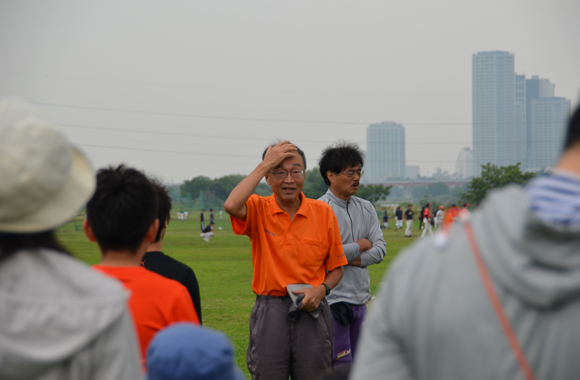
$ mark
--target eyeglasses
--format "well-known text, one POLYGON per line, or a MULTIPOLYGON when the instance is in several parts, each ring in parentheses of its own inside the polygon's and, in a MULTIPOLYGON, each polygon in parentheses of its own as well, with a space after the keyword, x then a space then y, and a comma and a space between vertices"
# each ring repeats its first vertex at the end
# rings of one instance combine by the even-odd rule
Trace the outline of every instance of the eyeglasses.
POLYGON ((359 177, 359 178, 363 176, 364 172, 365 171, 358 169, 360 170, 354 171, 356 170, 351 170, 339 173, 340 174, 342 174, 349 178, 353 178, 355 174, 359 177))
POLYGON ((276 171, 274 172, 270 171, 269 173, 273 175, 275 179, 279 180, 283 180, 287 178, 288 174, 290 174, 293 179, 299 179, 303 178, 305 171, 306 170, 293 170, 289 172, 281 170, 280 171, 276 171))

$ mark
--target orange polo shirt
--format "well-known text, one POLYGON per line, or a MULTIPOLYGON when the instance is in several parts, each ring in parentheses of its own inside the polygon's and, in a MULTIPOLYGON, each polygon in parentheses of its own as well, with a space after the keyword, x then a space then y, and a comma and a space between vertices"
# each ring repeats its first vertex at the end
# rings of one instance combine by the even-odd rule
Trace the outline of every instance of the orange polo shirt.
POLYGON ((100 271, 121 281, 125 287, 131 291, 129 305, 139 338, 143 362, 145 362, 147 348, 154 335, 160 330, 176 322, 191 322, 199 325, 199 319, 193 305, 192 300, 186 288, 177 281, 164 277, 143 267, 117 267, 94 265, 93 268, 100 271))
POLYGON ((246 203, 247 211, 246 222, 230 217, 234 233, 250 236, 253 266, 253 291, 259 295, 282 296, 287 295, 286 285, 302 283, 318 286, 325 280, 326 270, 332 270, 348 263, 344 254, 338 223, 334 213, 329 205, 321 201, 307 198, 300 192, 301 206, 291 222, 288 214, 282 210, 277 203, 274 195, 267 197, 252 195, 246 203))

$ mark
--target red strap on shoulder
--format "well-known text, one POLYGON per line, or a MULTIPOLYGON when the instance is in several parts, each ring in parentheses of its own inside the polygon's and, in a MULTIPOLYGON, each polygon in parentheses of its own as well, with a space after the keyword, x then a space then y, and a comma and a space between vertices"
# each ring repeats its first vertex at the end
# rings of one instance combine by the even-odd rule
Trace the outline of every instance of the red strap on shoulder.
POLYGON ((494 287, 478 247, 470 221, 466 218, 463 222, 467 237, 485 289, 506 337, 516 358, 521 369, 527 380, 535 380, 533 372, 519 343, 511 325, 505 314, 494 287))

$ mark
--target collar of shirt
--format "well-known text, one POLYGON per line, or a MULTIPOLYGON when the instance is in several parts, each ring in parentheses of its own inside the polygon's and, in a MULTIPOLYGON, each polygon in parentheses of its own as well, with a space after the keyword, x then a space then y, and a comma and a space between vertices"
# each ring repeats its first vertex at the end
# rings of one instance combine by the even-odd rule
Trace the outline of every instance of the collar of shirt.
POLYGON ((338 197, 329 189, 328 189, 326 194, 330 199, 331 200, 339 206, 345 209, 350 200, 345 200, 338 197))
MULTIPOLYGON (((300 201, 301 203, 299 209, 296 214, 298 215, 299 214, 305 217, 308 217, 310 210, 305 201, 306 198, 302 192, 300 192, 299 197, 300 197, 300 201)), ((272 216, 278 213, 282 213, 287 212, 281 209, 275 198, 274 194, 270 196, 270 204, 272 212, 272 216)))

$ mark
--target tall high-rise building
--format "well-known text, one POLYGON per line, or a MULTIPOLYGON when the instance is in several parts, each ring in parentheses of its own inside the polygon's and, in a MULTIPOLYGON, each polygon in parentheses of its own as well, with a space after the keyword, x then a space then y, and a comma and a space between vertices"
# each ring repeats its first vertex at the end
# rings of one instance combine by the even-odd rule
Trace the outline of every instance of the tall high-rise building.
POLYGON ((363 178, 366 183, 379 183, 391 178, 405 178, 405 129, 403 125, 392 122, 381 122, 383 123, 372 124, 367 127, 367 155, 365 165, 365 175, 363 178))
POLYGON ((524 75, 515 74, 515 88, 514 111, 514 124, 517 144, 514 147, 517 162, 521 163, 521 168, 525 169, 527 162, 527 146, 528 134, 526 128, 526 79, 524 75))
POLYGON ((527 136, 526 147, 527 153, 526 157, 527 165, 521 167, 528 169, 532 169, 535 168, 535 163, 533 162, 531 141, 532 136, 531 123, 532 118, 531 113, 532 108, 531 104, 533 100, 540 98, 547 98, 555 96, 555 85, 551 83, 548 79, 539 78, 538 76, 533 76, 529 79, 526 79, 525 84, 526 117, 526 132, 527 136))
POLYGON ((472 124, 474 167, 474 175, 478 176, 481 172, 481 165, 491 163, 503 166, 518 163, 518 152, 525 152, 525 140, 521 141, 521 134, 516 126, 515 119, 515 88, 514 55, 508 52, 493 51, 491 52, 479 52, 472 56, 472 124), (524 144, 523 148, 519 149, 518 144, 524 144))
POLYGON ((562 98, 556 98, 554 94, 555 86, 549 80, 534 76, 528 80, 524 75, 514 74, 514 55, 507 52, 493 51, 491 52, 480 52, 472 56, 472 96, 473 114, 472 118, 473 148, 473 175, 478 176, 481 172, 481 165, 488 163, 504 166, 521 163, 521 169, 538 170, 553 165, 560 152, 563 136, 563 129, 570 112, 570 101, 562 98))
POLYGON ((459 153, 456 162, 456 167, 455 172, 458 178, 463 179, 473 177, 473 153, 471 147, 463 147, 459 153))
POLYGON ((566 99, 557 97, 539 97, 530 101, 530 154, 531 160, 528 166, 532 170, 540 170, 544 168, 553 166, 558 159, 562 150, 565 134, 565 130, 567 121, 570 116, 571 106, 570 101, 566 99))

